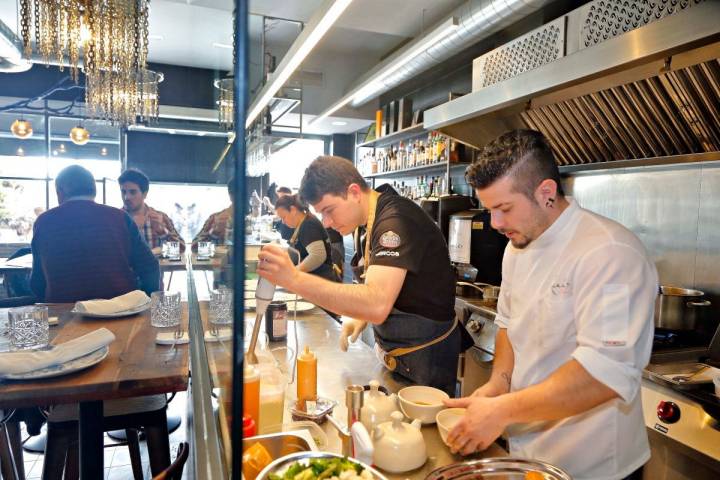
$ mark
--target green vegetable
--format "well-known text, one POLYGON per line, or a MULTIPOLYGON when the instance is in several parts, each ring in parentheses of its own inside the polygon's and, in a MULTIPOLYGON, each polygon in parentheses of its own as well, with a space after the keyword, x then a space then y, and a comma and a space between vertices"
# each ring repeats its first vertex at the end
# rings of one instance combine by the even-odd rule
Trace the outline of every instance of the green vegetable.
POLYGON ((322 480, 327 479, 333 476, 339 476, 343 471, 353 470, 356 474, 360 474, 364 469, 362 466, 352 461, 346 458, 331 458, 311 459, 308 465, 298 462, 292 463, 282 476, 274 474, 269 474, 269 480, 322 480))

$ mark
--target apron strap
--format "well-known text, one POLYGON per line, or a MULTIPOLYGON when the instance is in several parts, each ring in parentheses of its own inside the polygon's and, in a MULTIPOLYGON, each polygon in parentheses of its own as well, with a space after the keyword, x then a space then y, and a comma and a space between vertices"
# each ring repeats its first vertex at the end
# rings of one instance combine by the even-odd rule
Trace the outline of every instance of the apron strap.
POLYGON ((458 324, 458 319, 456 315, 455 317, 452 326, 442 335, 430 341, 417 346, 397 348, 385 353, 386 357, 397 357, 409 354, 429 347, 443 341, 454 331, 458 324))

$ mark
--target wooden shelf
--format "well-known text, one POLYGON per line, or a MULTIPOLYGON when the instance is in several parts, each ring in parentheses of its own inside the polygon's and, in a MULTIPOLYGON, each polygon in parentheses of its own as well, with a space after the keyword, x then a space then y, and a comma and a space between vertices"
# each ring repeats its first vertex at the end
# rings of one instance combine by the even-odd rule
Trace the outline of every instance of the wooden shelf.
POLYGON ((381 147, 389 145, 423 133, 425 130, 423 124, 418 124, 379 138, 356 145, 356 148, 363 147, 381 147))

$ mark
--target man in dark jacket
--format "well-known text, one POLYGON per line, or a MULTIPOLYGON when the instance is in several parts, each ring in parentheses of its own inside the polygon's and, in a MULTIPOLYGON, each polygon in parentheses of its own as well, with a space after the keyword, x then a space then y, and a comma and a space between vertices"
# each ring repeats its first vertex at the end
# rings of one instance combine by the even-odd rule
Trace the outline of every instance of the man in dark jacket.
POLYGON ((32 243, 33 263, 31 287, 39 301, 58 303, 71 302, 99 298, 112 298, 140 288, 149 294, 159 289, 160 283, 159 265, 132 219, 122 210, 95 203, 96 185, 92 174, 83 167, 73 165, 62 170, 56 178, 56 189, 59 206, 42 214, 35 223, 32 243))

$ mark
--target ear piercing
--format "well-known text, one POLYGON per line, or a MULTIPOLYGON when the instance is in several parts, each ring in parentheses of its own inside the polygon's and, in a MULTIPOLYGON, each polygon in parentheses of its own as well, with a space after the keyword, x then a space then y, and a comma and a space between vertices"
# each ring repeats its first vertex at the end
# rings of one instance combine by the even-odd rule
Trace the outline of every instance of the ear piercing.
POLYGON ((553 204, 555 200, 554 198, 549 198, 546 203, 546 207, 551 208, 553 207, 553 204))

